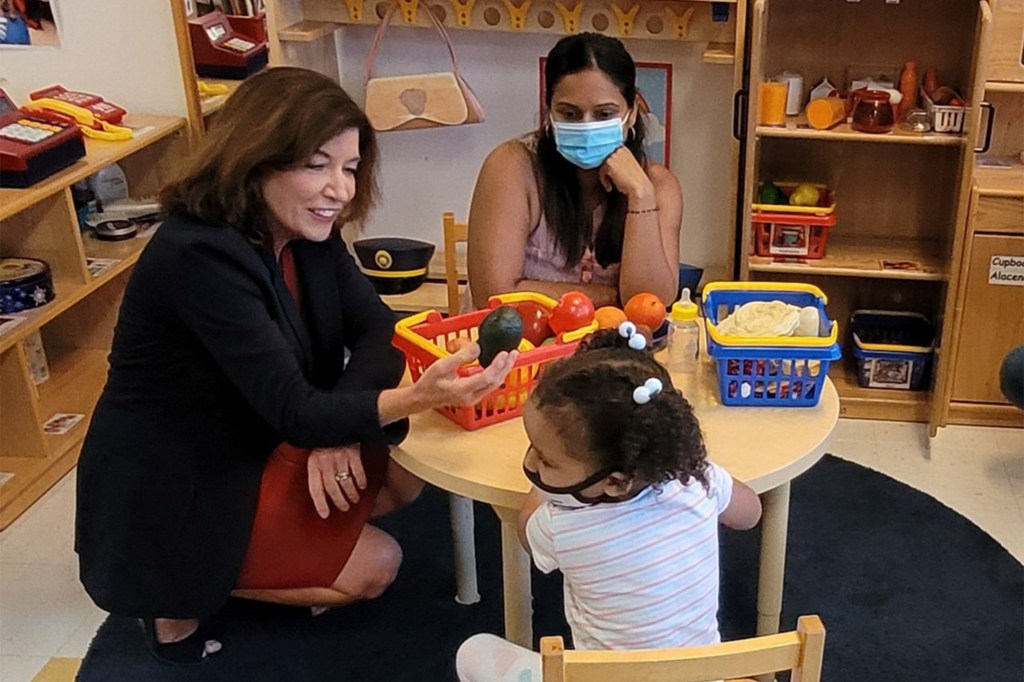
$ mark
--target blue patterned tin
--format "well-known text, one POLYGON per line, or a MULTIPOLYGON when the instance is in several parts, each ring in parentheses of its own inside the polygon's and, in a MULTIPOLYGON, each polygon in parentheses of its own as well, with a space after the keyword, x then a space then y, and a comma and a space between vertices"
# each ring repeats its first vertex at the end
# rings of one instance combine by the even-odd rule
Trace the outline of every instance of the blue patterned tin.
POLYGON ((0 258, 0 313, 9 314, 40 307, 52 301, 55 297, 51 272, 47 263, 41 260, 25 258, 0 258))

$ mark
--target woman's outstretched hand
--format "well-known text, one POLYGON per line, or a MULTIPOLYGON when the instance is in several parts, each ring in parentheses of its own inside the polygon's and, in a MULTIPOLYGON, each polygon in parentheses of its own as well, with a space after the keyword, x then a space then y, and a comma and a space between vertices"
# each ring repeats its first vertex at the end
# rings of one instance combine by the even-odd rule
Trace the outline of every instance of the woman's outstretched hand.
POLYGON ((502 384, 518 356, 518 351, 500 352, 488 367, 481 372, 468 377, 460 377, 457 371, 460 367, 470 363, 480 355, 480 346, 474 343, 461 348, 456 354, 437 360, 426 369, 420 379, 413 387, 417 403, 424 405, 427 409, 452 405, 472 405, 502 384))
POLYGON ((339 510, 343 512, 347 511, 360 500, 360 491, 365 490, 367 483, 365 472, 361 460, 359 444, 329 448, 319 448, 312 450, 307 460, 308 489, 319 517, 326 519, 330 514, 330 502, 339 510))
POLYGON ((451 356, 438 359, 425 370, 418 381, 412 385, 383 391, 378 398, 378 412, 381 424, 388 424, 418 412, 446 406, 472 405, 501 385, 518 356, 518 351, 500 352, 488 367, 468 377, 462 377, 457 373, 460 367, 470 363, 480 355, 479 345, 474 343, 464 347, 451 356))

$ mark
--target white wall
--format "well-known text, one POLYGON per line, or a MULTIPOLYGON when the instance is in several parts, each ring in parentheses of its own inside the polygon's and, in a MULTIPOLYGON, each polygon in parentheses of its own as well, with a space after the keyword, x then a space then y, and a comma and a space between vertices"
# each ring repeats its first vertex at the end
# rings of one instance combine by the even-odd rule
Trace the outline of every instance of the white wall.
MULTIPOLYGON (((441 242, 440 213, 451 209, 461 218, 466 217, 477 171, 485 155, 500 142, 536 128, 538 113, 538 60, 557 41, 557 36, 452 30, 451 35, 464 74, 486 109, 487 121, 483 124, 382 134, 383 170, 382 175, 383 201, 366 230, 370 235, 398 234, 441 242)), ((18 104, 26 100, 29 91, 57 82, 73 90, 95 92, 131 111, 185 115, 185 102, 168 0, 55 0, 61 32, 61 47, 0 49, 0 83, 18 104)), ((714 269, 706 278, 725 276, 726 238, 729 232, 730 134, 732 66, 703 64, 701 43, 633 40, 626 43, 636 60, 673 63, 673 134, 671 166, 681 181, 685 198, 680 259, 714 269)), ((446 50, 433 31, 392 25, 381 47, 376 75, 388 75, 450 69, 446 50)), ((375 27, 351 26, 339 31, 342 83, 361 102, 363 94, 362 67, 375 27)))
MULTIPOLYGON (((476 174, 486 154, 499 143, 535 128, 539 116, 538 58, 547 53, 559 36, 454 30, 450 34, 464 75, 486 110, 487 120, 482 124, 381 134, 383 201, 367 228, 368 235, 403 235, 441 243, 441 212, 452 209, 460 219, 467 215, 476 174)), ((681 260, 716 270, 707 277, 723 277, 728 256, 725 240, 730 230, 729 207, 732 66, 708 65, 701 60, 702 43, 634 40, 625 43, 636 60, 673 63, 673 91, 671 169, 678 175, 684 192, 684 215, 681 243, 681 260)), ((374 75, 384 76, 451 69, 447 54, 436 32, 393 25, 384 38, 374 75)), ((376 28, 353 25, 340 31, 342 84, 361 102, 363 95, 363 59, 376 28)))
POLYGON ((18 105, 28 101, 28 92, 57 83, 69 89, 95 93, 131 111, 185 116, 186 110, 170 3, 166 0, 52 0, 60 32, 60 48, 26 47, 0 49, 0 84, 18 105))

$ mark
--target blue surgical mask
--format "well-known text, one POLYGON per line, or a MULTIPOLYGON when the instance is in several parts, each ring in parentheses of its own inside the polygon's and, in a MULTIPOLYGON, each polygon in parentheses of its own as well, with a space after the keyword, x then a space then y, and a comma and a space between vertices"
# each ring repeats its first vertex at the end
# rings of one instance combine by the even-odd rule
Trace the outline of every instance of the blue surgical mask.
POLYGON ((593 498, 584 497, 580 492, 602 480, 618 470, 614 467, 607 467, 597 472, 578 483, 570 486, 562 487, 549 486, 542 481, 538 472, 529 469, 523 464, 523 471, 527 478, 538 490, 546 500, 557 506, 568 508, 580 508, 604 502, 618 502, 623 500, 603 494, 593 498))
POLYGON ((564 122, 552 120, 551 123, 557 150, 564 158, 582 169, 593 169, 599 167, 613 152, 624 144, 623 118, 616 118, 602 121, 576 122, 564 122))

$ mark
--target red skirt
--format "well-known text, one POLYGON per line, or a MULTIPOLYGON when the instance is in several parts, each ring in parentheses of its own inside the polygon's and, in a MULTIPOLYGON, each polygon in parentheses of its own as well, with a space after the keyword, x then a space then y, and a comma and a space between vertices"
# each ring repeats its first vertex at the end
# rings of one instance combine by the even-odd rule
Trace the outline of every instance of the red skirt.
POLYGON ((286 443, 279 446, 271 455, 264 469, 250 543, 236 585, 237 589, 278 589, 331 586, 346 564, 375 505, 378 494, 385 480, 390 456, 387 445, 361 445, 361 458, 367 479, 367 488, 360 492, 359 502, 344 513, 331 504, 329 518, 323 519, 317 514, 308 490, 307 461, 309 450, 297 448, 286 443))

